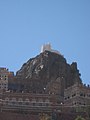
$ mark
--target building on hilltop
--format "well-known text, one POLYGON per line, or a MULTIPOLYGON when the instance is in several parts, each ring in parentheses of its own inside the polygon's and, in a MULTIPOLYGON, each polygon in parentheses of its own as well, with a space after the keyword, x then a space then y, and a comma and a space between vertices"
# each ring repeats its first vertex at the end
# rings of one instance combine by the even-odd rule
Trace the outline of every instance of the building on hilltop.
POLYGON ((14 74, 15 73, 11 72, 6 68, 0 68, 0 90, 8 90, 8 85, 9 77, 13 76, 14 74))
POLYGON ((41 53, 45 51, 48 51, 53 52, 57 54, 60 54, 60 52, 56 50, 52 49, 52 47, 50 43, 49 43, 42 45, 41 49, 41 53))

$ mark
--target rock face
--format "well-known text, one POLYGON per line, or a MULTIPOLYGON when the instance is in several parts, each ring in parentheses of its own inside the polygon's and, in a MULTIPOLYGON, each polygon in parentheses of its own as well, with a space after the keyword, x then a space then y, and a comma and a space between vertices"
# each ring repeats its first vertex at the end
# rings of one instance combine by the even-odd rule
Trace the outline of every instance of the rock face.
POLYGON ((60 76, 60 73, 61 75, 64 71, 64 68, 63 70, 65 63, 66 65, 66 60, 64 59, 62 55, 60 55, 47 51, 46 51, 42 53, 34 58, 33 58, 28 61, 26 62, 28 63, 23 64, 22 68, 16 73, 16 76, 23 77, 21 78, 28 79, 34 79, 32 78, 37 79, 55 79, 60 76))
POLYGON ((79 71, 77 68, 77 63, 72 63, 71 65, 67 64, 66 60, 63 56, 52 52, 46 51, 42 53, 34 58, 33 58, 29 60, 25 63, 23 65, 19 71, 17 71, 15 79, 17 85, 19 85, 19 88, 23 90, 29 91, 37 93, 48 93, 59 94, 63 96, 64 87, 65 88, 66 88, 73 85, 73 84, 77 82, 81 82, 79 71))

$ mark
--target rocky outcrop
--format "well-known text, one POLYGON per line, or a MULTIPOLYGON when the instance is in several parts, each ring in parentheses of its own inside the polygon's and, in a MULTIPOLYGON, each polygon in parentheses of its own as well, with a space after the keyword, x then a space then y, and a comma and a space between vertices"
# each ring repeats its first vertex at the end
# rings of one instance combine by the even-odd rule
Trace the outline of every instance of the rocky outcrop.
POLYGON ((25 63, 23 65, 19 71, 17 71, 16 75, 15 80, 19 86, 20 84, 19 89, 20 89, 33 92, 40 93, 48 93, 61 94, 63 95, 63 89, 68 87, 72 85, 76 82, 81 82, 79 71, 77 68, 77 63, 72 63, 70 66, 66 61, 66 60, 63 56, 49 51, 46 51, 42 53, 34 58, 33 58, 29 60, 25 63), (59 85, 58 87, 58 91, 57 89, 57 85, 59 85))
POLYGON ((66 63, 66 62, 65 58, 61 55, 56 54, 48 51, 46 51, 42 53, 34 58, 33 58, 29 60, 24 64, 23 65, 21 69, 16 73, 16 76, 19 76, 25 78, 23 79, 28 79, 26 78, 30 79, 34 78, 38 79, 36 78, 45 79, 49 79, 53 78, 56 79, 63 70, 64 73, 63 68, 63 67, 66 63), (61 69, 62 67, 62 71, 61 69))

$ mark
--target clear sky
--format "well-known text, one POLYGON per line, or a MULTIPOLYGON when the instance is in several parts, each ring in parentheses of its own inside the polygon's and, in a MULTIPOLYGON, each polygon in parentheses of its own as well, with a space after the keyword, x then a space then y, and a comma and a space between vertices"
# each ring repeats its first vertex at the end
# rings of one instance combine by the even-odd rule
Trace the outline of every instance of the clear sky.
POLYGON ((28 59, 33 57, 39 54, 40 52, 40 48, 42 44, 49 42, 51 43, 53 48, 61 52, 67 60, 67 61, 70 65, 73 61, 76 61, 81 74, 81 77, 84 83, 90 83, 90 30, 90 0, 0 0, 0 67, 5 67, 9 68, 10 71, 14 71, 15 72, 21 68, 22 64, 26 62, 28 59))

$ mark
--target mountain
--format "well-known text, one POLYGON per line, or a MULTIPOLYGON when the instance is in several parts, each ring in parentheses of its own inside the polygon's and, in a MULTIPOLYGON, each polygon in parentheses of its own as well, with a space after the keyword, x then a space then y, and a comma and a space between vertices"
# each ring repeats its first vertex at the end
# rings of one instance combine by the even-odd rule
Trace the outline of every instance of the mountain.
POLYGON ((73 85, 73 84, 77 82, 81 82, 79 70, 77 68, 77 63, 75 62, 74 61, 71 65, 67 63, 66 59, 63 56, 63 55, 48 51, 45 51, 41 53, 34 58, 29 59, 26 63, 24 63, 19 71, 17 71, 15 78, 15 84, 17 84, 19 89, 33 92, 38 93, 51 93, 63 95, 63 93, 64 89, 68 87, 73 85))

